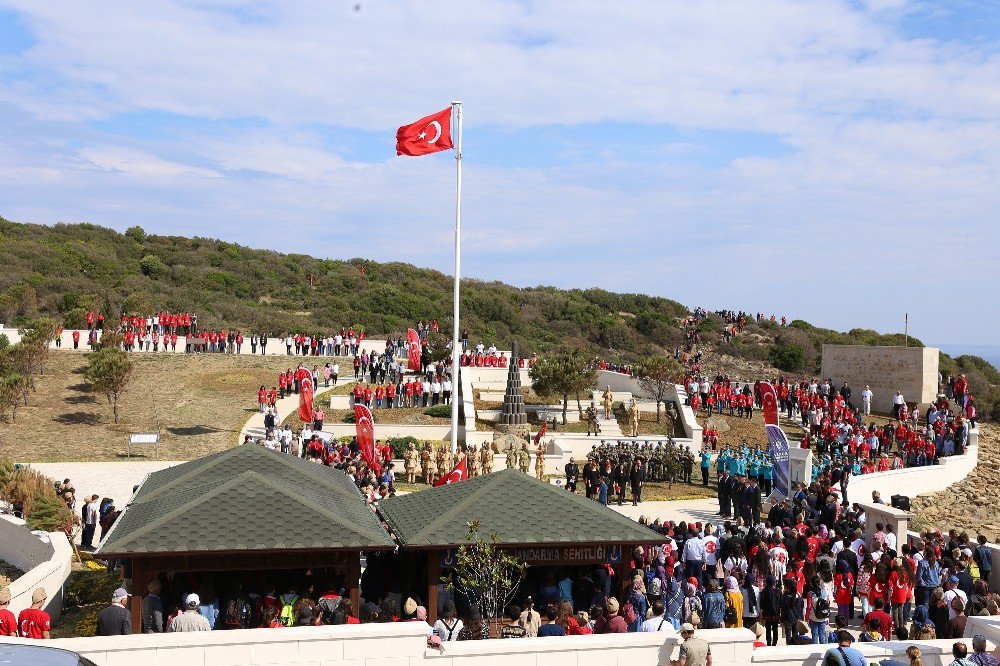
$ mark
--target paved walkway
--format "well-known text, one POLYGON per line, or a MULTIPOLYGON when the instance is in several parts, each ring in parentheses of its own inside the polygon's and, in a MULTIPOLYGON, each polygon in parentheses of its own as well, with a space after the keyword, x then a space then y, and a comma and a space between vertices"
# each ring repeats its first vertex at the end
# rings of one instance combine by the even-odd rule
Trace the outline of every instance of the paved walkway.
POLYGON ((676 523, 680 521, 708 523, 723 523, 722 518, 718 515, 719 505, 716 499, 707 498, 703 499, 667 501, 641 502, 638 506, 632 506, 630 502, 620 507, 615 504, 609 505, 612 509, 635 520, 642 516, 652 521, 658 518, 662 521, 672 520, 676 523))
MULTIPOLYGON (((246 422, 241 430, 239 440, 241 444, 247 434, 254 438, 263 438, 266 433, 264 425, 264 413, 258 411, 246 422)), ((277 400, 275 405, 278 414, 277 423, 279 424, 286 418, 297 411, 299 407, 299 395, 294 393, 287 397, 277 400)), ((354 381, 353 377, 349 378, 343 375, 338 378, 338 382, 327 387, 321 385, 317 387, 314 393, 314 399, 333 390, 337 384, 345 384, 354 381)), ((320 378, 320 385, 324 380, 320 378)))

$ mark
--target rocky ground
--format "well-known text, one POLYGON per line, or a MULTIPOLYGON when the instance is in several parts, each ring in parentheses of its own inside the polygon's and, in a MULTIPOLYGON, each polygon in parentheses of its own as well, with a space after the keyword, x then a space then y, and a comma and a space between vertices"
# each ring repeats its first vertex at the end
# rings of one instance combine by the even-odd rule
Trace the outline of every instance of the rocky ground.
POLYGON ((944 491, 917 497, 912 502, 912 509, 917 517, 915 528, 924 529, 932 528, 944 531, 953 528, 965 530, 972 534, 983 532, 993 543, 1000 537, 1000 515, 996 508, 997 490, 1000 486, 1000 435, 995 429, 988 426, 980 426, 978 467, 963 481, 955 484, 944 491))

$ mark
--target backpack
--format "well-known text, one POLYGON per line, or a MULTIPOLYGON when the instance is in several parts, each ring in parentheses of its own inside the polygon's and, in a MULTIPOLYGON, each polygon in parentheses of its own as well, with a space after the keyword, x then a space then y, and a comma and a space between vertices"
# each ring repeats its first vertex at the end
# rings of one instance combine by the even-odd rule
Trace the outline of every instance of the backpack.
POLYGON ((814 616, 818 619, 828 619, 830 615, 830 603, 825 599, 819 596, 814 603, 813 612, 814 616))
POLYGON ((661 597, 662 592, 662 580, 658 577, 654 577, 649 583, 649 596, 655 598, 661 597))
POLYGON ((622 605, 621 612, 621 616, 625 621, 626 623, 630 625, 636 621, 637 617, 633 604, 629 601, 627 601, 622 605))
POLYGON ((339 606, 340 601, 340 597, 323 597, 318 601, 318 606, 325 624, 332 624, 332 620, 339 606))
POLYGON ((735 625, 737 622, 737 615, 736 610, 732 603, 727 599, 726 607, 724 613, 724 624, 729 625, 735 625))
POLYGON ((235 628, 250 628, 255 626, 253 609, 250 603, 245 598, 237 597, 228 601, 223 620, 224 626, 235 628))
POLYGON ((287 627, 291 627, 295 625, 296 619, 295 603, 299 600, 297 594, 289 600, 286 595, 282 595, 279 599, 281 606, 281 610, 279 616, 280 623, 287 627))

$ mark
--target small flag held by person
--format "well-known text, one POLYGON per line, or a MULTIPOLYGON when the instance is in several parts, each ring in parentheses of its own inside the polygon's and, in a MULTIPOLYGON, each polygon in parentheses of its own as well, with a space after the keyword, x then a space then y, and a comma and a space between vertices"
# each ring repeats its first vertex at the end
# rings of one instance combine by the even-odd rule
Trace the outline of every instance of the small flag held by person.
POLYGON ((466 458, 463 457, 450 473, 439 478, 434 482, 433 486, 436 487, 459 482, 468 478, 467 462, 466 458))

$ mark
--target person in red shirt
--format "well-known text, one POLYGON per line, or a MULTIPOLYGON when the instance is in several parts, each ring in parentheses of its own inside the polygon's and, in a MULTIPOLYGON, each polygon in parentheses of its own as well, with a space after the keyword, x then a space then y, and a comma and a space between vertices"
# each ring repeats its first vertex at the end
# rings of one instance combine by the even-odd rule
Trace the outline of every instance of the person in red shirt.
POLYGON ((267 394, 266 387, 262 385, 258 392, 258 396, 259 408, 261 412, 265 412, 267 405, 267 394))
POLYGON ((270 407, 275 407, 276 403, 278 399, 278 392, 276 388, 272 386, 272 390, 269 393, 268 398, 268 402, 270 407))
POLYGON ((74 349, 78 349, 79 347, 80 331, 75 329, 72 333, 73 347, 74 349))
POLYGON ((11 595, 8 588, 4 588, 0 590, 0 637, 15 637, 18 635, 17 626, 18 628, 17 620, 8 607, 11 599, 11 595))
POLYGON ((44 588, 39 587, 35 589, 32 595, 32 605, 20 613, 17 620, 19 633, 22 638, 41 639, 50 639, 51 620, 50 615, 42 609, 47 599, 47 593, 44 588))
POLYGON ((370 385, 366 385, 364 389, 364 404, 369 407, 372 407, 373 390, 370 385))
POLYGON ((176 352, 177 341, 178 337, 176 332, 172 332, 170 337, 170 339, 172 351, 176 352))
POLYGON ((286 391, 286 376, 283 372, 278 377, 278 383, 280 395, 281 398, 284 398, 286 391))
POLYGON ((394 405, 395 398, 396 394, 396 389, 395 384, 389 383, 386 389, 387 407, 391 409, 394 405))
POLYGON ((378 385, 375 390, 374 393, 377 408, 382 408, 383 404, 384 394, 384 390, 382 385, 378 385))
POLYGON ((86 316, 86 320, 88 327, 88 329, 92 329, 94 325, 95 321, 95 316, 93 312, 88 312, 86 316))
POLYGON ((364 391, 363 387, 358 383, 353 389, 354 405, 362 404, 363 399, 364 395, 364 391))

